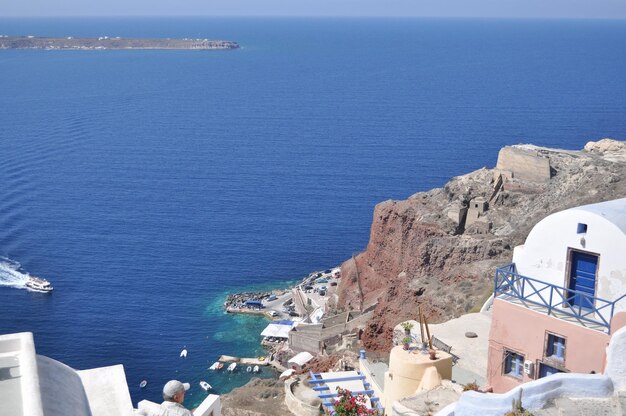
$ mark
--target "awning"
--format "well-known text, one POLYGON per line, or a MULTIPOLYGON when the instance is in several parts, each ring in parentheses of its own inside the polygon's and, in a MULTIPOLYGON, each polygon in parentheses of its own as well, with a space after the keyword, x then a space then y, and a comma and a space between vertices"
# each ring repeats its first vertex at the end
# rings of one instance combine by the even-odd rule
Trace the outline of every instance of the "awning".
POLYGON ((293 327, 292 325, 275 324, 271 323, 265 328, 261 334, 261 336, 268 337, 287 338, 289 337, 289 333, 293 327))
POLYGON ((287 378, 291 376, 295 371, 294 369, 289 369, 287 370, 286 370, 280 374, 279 379, 282 378, 287 378))
POLYGON ((313 358, 313 355, 308 352, 304 351, 306 352, 301 352, 296 355, 290 359, 289 358, 288 363, 292 363, 296 364, 301 367, 313 358))
POLYGON ((249 306, 253 306, 262 307, 263 305, 261 301, 255 300, 248 300, 244 302, 244 305, 249 306))
POLYGON ((292 320, 275 320, 271 322, 273 323, 271 324, 285 325, 294 326, 294 321, 292 320))

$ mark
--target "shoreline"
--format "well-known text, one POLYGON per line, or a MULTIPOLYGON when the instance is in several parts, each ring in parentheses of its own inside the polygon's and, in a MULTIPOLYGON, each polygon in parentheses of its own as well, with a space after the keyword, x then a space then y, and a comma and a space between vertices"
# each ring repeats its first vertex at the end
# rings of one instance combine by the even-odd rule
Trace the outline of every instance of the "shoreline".
MULTIPOLYGON (((238 314, 258 316, 269 319, 268 324, 277 323, 283 323, 296 326, 302 323, 318 323, 327 312, 326 304, 330 297, 336 296, 337 281, 341 278, 341 268, 337 266, 330 269, 313 272, 298 281, 290 283, 287 288, 260 291, 244 292, 236 292, 227 295, 223 305, 224 312, 228 314, 238 314)), ((264 336, 258 343, 266 350, 266 365, 279 372, 285 371, 287 368, 276 359, 289 349, 287 339, 268 336, 264 336)), ((229 355, 222 355, 223 358, 229 355)))
MULTIPOLYGON (((267 290, 263 291, 239 292, 232 293, 227 295, 223 305, 225 313, 234 313, 265 316, 269 318, 285 318, 290 317, 299 318, 303 318, 304 312, 303 307, 299 313, 296 307, 298 292, 303 292, 304 294, 320 292, 314 287, 317 283, 324 284, 325 290, 329 296, 336 290, 337 282, 341 275, 341 268, 338 266, 322 271, 315 271, 304 277, 294 284, 288 285, 287 288, 267 290), (329 282, 333 279, 335 284, 329 282), (276 315, 271 313, 276 311, 276 315)), ((318 304, 326 302, 316 302, 318 307, 323 305, 318 304)))

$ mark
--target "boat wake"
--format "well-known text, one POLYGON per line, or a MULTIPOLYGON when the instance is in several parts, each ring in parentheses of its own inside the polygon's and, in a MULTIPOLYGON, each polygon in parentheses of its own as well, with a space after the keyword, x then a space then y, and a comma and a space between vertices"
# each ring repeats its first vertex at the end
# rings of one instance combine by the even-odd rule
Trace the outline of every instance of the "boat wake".
POLYGON ((20 272, 21 265, 19 262, 9 259, 5 257, 0 257, 0 286, 6 286, 26 289, 25 283, 29 280, 30 276, 26 273, 20 272))

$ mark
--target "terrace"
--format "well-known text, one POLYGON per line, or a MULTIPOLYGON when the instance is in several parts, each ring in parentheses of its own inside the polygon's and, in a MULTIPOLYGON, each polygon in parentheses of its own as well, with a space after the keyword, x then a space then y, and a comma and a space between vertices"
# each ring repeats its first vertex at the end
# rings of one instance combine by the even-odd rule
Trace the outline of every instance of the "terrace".
POLYGON ((315 374, 310 371, 310 377, 309 384, 314 385, 313 390, 317 392, 320 399, 323 400, 323 405, 329 412, 333 413, 335 404, 334 400, 338 398, 338 388, 349 390, 354 396, 363 395, 366 400, 366 407, 369 409, 375 409, 384 411, 379 399, 376 395, 363 374, 357 371, 344 371, 342 372, 331 372, 315 374))
POLYGON ((593 296, 587 293, 555 285, 536 279, 518 274, 515 264, 511 263, 495 270, 494 298, 505 300, 512 303, 519 304, 538 312, 608 334, 611 334, 611 322, 616 310, 616 305, 626 306, 626 292, 613 300, 608 300, 593 296))

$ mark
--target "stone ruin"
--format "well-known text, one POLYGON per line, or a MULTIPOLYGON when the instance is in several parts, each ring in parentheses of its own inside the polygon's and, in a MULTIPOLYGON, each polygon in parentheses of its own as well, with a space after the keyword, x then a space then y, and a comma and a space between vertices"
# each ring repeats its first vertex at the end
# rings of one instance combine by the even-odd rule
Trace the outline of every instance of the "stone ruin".
POLYGON ((493 190, 489 199, 479 196, 471 199, 467 205, 460 201, 453 205, 447 213, 448 218, 458 224, 460 232, 469 232, 473 234, 485 234, 491 231, 492 223, 487 220, 486 215, 490 203, 494 201, 500 191, 505 190, 512 190, 520 192, 535 192, 537 187, 550 181, 552 173, 549 158, 539 153, 537 149, 532 146, 509 146, 501 149, 498 156, 497 164, 493 172, 493 190))

